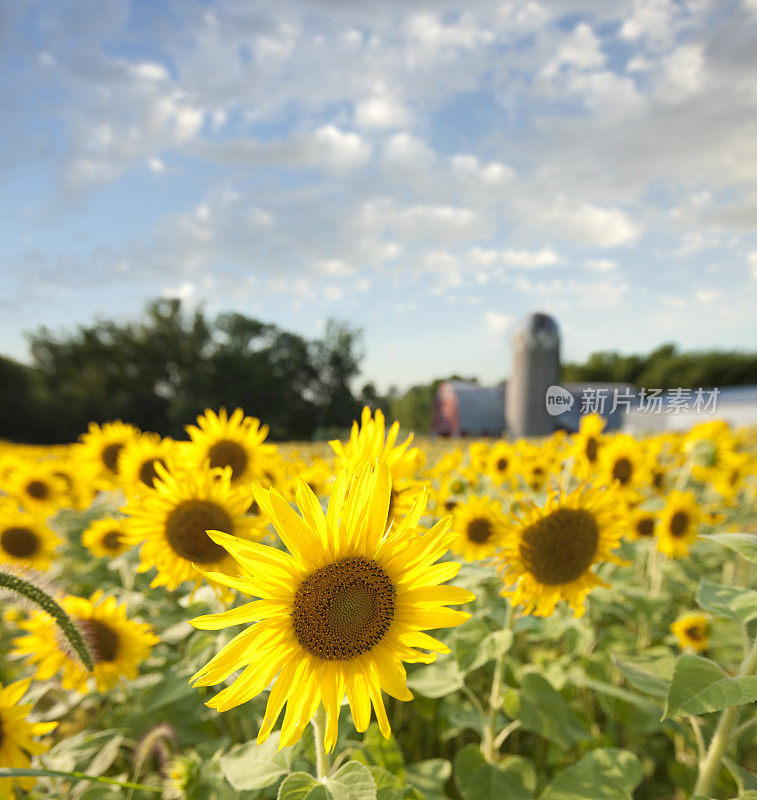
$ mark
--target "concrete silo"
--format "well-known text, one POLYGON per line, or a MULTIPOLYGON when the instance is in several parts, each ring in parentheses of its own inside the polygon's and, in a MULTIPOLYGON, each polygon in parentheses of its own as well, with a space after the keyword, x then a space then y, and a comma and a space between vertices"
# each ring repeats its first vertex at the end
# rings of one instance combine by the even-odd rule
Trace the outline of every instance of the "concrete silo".
POLYGON ((553 318, 543 313, 533 313, 518 328, 513 338, 514 355, 512 375, 506 387, 505 413, 509 434, 514 437, 550 435, 555 429, 554 418, 546 412, 546 392, 548 387, 558 383, 560 376, 560 338, 558 326, 553 318))

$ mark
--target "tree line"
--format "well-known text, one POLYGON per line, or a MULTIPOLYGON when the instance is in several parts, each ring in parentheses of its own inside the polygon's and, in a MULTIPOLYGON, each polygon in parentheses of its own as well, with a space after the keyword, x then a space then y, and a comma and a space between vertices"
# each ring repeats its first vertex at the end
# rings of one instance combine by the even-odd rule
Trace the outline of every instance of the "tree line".
POLYGON ((363 356, 360 330, 330 319, 321 338, 312 340, 238 313, 221 313, 211 320, 201 308, 189 314, 178 299, 159 299, 148 304, 142 319, 124 324, 104 320, 56 335, 45 327, 30 335, 31 365, 24 365, 0 356, 0 438, 20 442, 53 444, 74 441, 90 423, 119 419, 165 436, 184 437, 183 428, 206 408, 241 407, 270 426, 271 440, 324 438, 344 430, 360 413, 360 402, 349 389, 363 356))

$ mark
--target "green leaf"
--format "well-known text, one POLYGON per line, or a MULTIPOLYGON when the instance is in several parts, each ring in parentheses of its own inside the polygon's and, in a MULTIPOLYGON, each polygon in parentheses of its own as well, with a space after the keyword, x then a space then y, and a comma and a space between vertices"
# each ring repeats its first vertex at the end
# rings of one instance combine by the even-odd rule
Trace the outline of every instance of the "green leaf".
POLYGON ((419 791, 427 800, 442 800, 447 797, 443 788, 444 784, 450 777, 452 770, 452 764, 445 759, 437 758, 406 765, 406 779, 408 784, 419 791))
POLYGON ((663 670, 672 674, 673 668, 673 661, 671 656, 663 657, 663 659, 651 659, 647 657, 625 657, 621 658, 613 655, 612 660, 616 667, 635 688, 655 697, 666 697, 669 691, 670 681, 659 674, 663 670))
MULTIPOLYGON (((548 681, 538 673, 527 673, 522 682, 520 692, 520 707, 515 715, 520 719, 522 729, 533 732, 553 742, 563 749, 567 749, 575 743, 589 737, 589 733, 585 725, 575 714, 560 693, 556 691, 548 681)), ((507 713, 512 713, 509 707, 507 713)))
POLYGON ((685 654, 677 661, 662 720, 679 711, 688 714, 701 714, 720 710, 733 706, 757 701, 757 676, 732 678, 716 663, 703 657, 685 654))
POLYGON ((643 778, 641 761, 630 751, 612 748, 591 750, 575 764, 561 771, 539 797, 539 800, 624 800, 632 800, 633 791, 643 778))
POLYGON ((747 790, 738 796, 737 800, 757 800, 757 790, 747 790))
POLYGON ((723 762, 726 767, 733 777, 740 794, 749 791, 757 791, 757 774, 750 771, 728 758, 724 758, 723 762))
MULTIPOLYGON (((393 735, 388 739, 384 738, 377 724, 373 722, 369 727, 364 735, 362 743, 362 753, 365 757, 367 764, 381 767, 401 779, 404 777, 404 759, 401 751, 393 735)), ((361 755, 361 751, 357 751, 356 756, 361 755)))
POLYGON ((757 617, 757 591, 741 587, 711 583, 703 579, 699 585, 696 601, 701 608, 711 613, 730 618, 745 624, 757 617))
POLYGON ((360 763, 353 761, 349 761, 343 766, 331 777, 326 782, 326 786, 330 795, 336 800, 377 800, 377 786, 368 768, 360 763))
POLYGON ((283 776, 289 773, 295 755, 294 748, 284 748, 277 753, 280 732, 276 731, 262 744, 258 746, 254 741, 234 748, 230 752, 219 759, 221 769, 225 777, 235 790, 259 790, 274 784, 283 776))
POLYGON ((375 783, 377 800, 399 800, 403 793, 403 782, 398 776, 378 766, 368 766, 368 769, 375 783))
POLYGON ((711 540, 723 545, 735 551, 752 563, 757 563, 757 535, 746 533, 721 533, 719 534, 710 534, 702 535, 701 538, 711 540))
POLYGON ((527 759, 514 756, 499 764, 492 764, 486 760, 478 746, 469 744, 458 751, 454 765, 455 780, 464 800, 488 800, 492 798, 502 798, 502 800, 531 800, 536 786, 536 776, 532 765, 527 759))
POLYGON ((460 670, 464 673, 468 673, 501 656, 508 650, 513 640, 512 630, 506 629, 491 631, 488 625, 482 621, 474 618, 458 631, 453 641, 452 648, 460 670))
POLYGON ((447 658, 429 666, 420 668, 408 676, 407 684, 410 689, 428 698, 437 699, 460 689, 463 685, 463 677, 454 658, 447 658))
POLYGON ((308 773, 302 772, 295 772, 286 777, 279 787, 277 796, 277 800, 329 800, 329 795, 324 784, 321 783, 308 773))

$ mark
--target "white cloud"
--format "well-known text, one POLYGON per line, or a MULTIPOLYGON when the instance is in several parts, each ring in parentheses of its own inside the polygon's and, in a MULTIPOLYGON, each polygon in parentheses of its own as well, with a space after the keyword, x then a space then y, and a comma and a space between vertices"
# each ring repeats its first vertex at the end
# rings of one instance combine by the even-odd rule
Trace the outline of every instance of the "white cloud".
POLYGON ((641 230, 638 224, 634 223, 626 213, 619 208, 601 206, 586 202, 572 200, 562 196, 554 204, 544 207, 541 211, 541 221, 544 226, 568 239, 584 244, 607 248, 629 243, 638 238, 641 230))
POLYGON ((751 276, 754 281, 757 281, 757 251, 751 251, 747 256, 747 263, 751 276))
POLYGON ((166 167, 165 162, 161 159, 157 157, 153 157, 148 160, 147 165, 149 170, 156 174, 161 174, 166 171, 166 167))
POLYGON ((317 150, 317 157, 322 158, 334 167, 348 169, 362 166, 369 160, 371 153, 371 147, 355 132, 343 131, 334 125, 329 124, 320 128, 315 131, 314 140, 317 150))
POLYGON ((543 248, 537 251, 533 251, 509 249, 503 250, 500 256, 502 262, 506 265, 528 269, 532 269, 540 267, 553 266, 560 263, 561 260, 555 252, 550 248, 543 248))
POLYGON ((505 164, 495 161, 483 163, 475 156, 471 154, 457 154, 451 160, 452 173, 465 180, 470 180, 486 186, 499 187, 506 185, 514 178, 515 174, 514 170, 505 164))
POLYGON ((406 132, 400 132, 391 136, 384 146, 384 159, 393 166, 403 168, 409 168, 415 171, 428 169, 435 160, 435 156, 432 150, 420 139, 406 132))
POLYGON ((494 334, 500 336, 505 334, 512 326, 514 319, 512 315, 493 311, 488 311, 484 313, 484 321, 489 331, 494 334))
POLYGON ((387 96, 378 95, 359 102, 356 108, 355 118, 357 125, 363 128, 374 129, 384 129, 405 127, 409 121, 409 115, 407 110, 402 104, 387 96))
POLYGON ((584 262, 584 267, 589 270, 595 272, 608 272, 617 268, 617 262, 609 259, 589 259, 584 262))
POLYGON ((672 36, 672 26, 675 9, 672 0, 634 0, 632 14, 624 20, 620 30, 620 37, 630 40, 648 39, 655 43, 665 43, 672 36))
POLYGON ((568 67, 583 70, 602 66, 605 62, 605 57, 601 50, 600 42, 589 24, 582 22, 577 25, 570 34, 565 37, 558 47, 556 54, 545 64, 541 71, 541 75, 548 79, 553 77, 564 67, 568 67))

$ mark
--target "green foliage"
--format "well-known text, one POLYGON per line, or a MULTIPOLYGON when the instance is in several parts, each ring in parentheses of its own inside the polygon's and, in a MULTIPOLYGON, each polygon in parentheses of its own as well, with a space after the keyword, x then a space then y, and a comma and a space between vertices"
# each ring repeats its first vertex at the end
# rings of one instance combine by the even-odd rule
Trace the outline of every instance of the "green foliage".
POLYGON ((757 591, 738 586, 717 584, 702 580, 699 586, 696 600, 702 609, 716 615, 724 616, 745 624, 757 617, 757 591))
POLYGON ((608 748, 592 750, 575 764, 562 770, 539 796, 539 800, 613 800, 632 800, 633 791, 643 778, 642 766, 637 756, 626 750, 608 748))
POLYGON ((377 787, 369 769, 363 765, 354 761, 346 764, 333 775, 322 783, 308 773, 296 772, 288 776, 282 783, 278 790, 277 800, 377 800, 377 787))
POLYGON ((738 553, 744 558, 752 563, 757 563, 757 538, 754 534, 746 533, 721 533, 717 534, 709 534, 702 537, 709 540, 714 541, 738 553))
POLYGON ((66 442, 75 440, 89 423, 120 419, 163 435, 182 436, 184 425, 206 408, 241 408, 267 422, 272 439, 310 439, 318 429, 343 430, 359 415, 360 405, 349 388, 362 360, 361 331, 331 319, 322 338, 313 341, 237 313, 223 313, 210 321, 201 309, 185 314, 178 299, 152 301, 140 321, 124 323, 102 320, 92 325, 56 335, 44 328, 29 336, 33 367, 25 367, 0 358, 0 393, 0 400, 8 411, 0 422, 0 437, 18 441, 66 442))
POLYGON ((489 800, 489 798, 500 798, 504 800, 532 800, 536 786, 536 775, 532 764, 528 759, 517 756, 511 756, 501 763, 494 764, 486 761, 478 746, 468 745, 457 752, 454 764, 454 773, 455 781, 464 800, 489 800))
POLYGON ((601 351, 591 354, 583 364, 569 363, 563 365, 562 381, 615 382, 627 382, 640 387, 668 389, 675 387, 687 388, 757 384, 757 354, 736 352, 708 351, 680 353, 674 344, 664 344, 647 355, 634 354, 625 355, 612 351, 601 351))
POLYGON ((678 659, 668 694, 663 719, 668 717, 679 711, 688 714, 701 714, 720 710, 733 706, 757 701, 757 676, 731 677, 715 662, 704 657, 685 654, 678 659))

